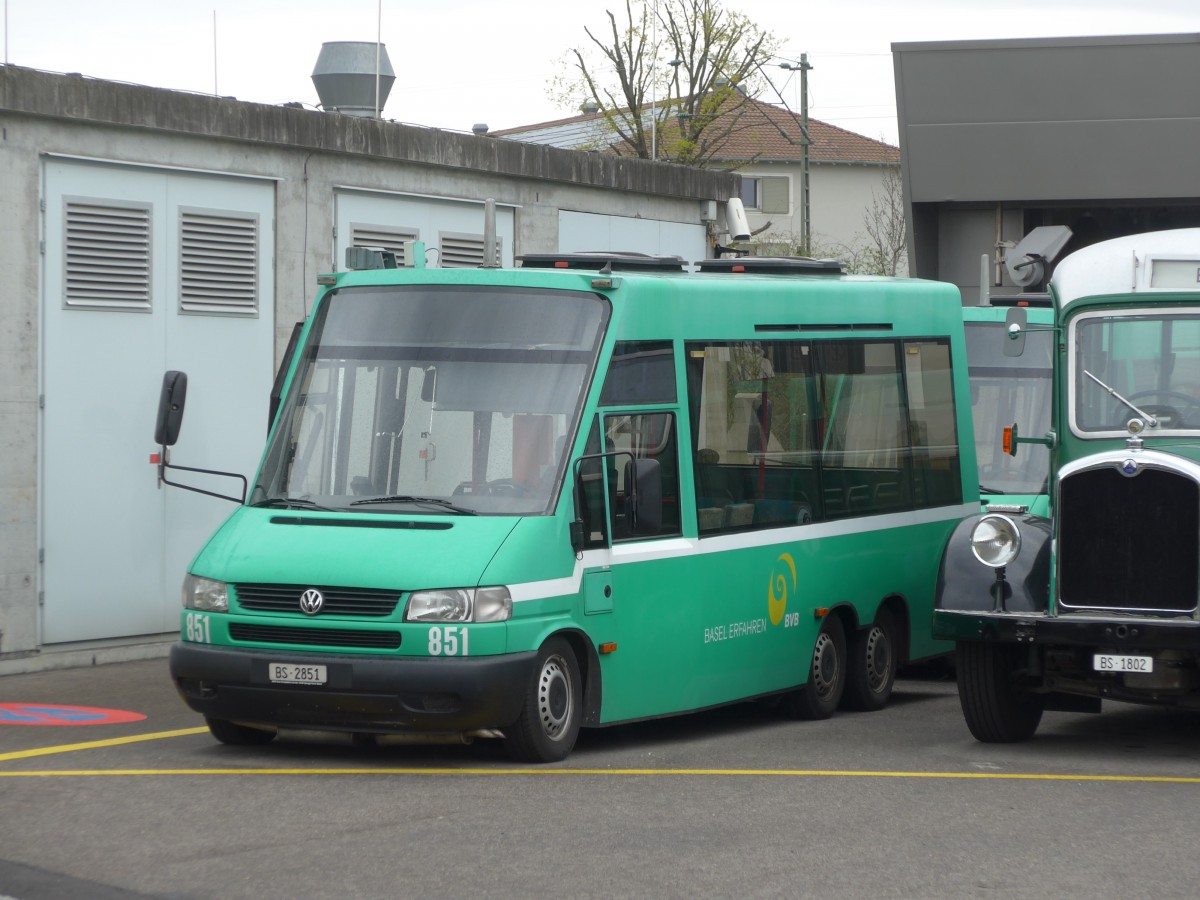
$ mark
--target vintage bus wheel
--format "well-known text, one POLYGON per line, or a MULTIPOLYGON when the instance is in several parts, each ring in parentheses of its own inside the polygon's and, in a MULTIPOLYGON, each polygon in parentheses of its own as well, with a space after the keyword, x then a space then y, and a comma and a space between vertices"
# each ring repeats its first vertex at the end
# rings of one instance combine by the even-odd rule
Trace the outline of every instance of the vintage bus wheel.
POLYGON ((846 687, 842 702, 843 707, 855 710, 872 711, 884 708, 892 692, 898 664, 896 619, 886 610, 880 609, 873 624, 856 632, 849 641, 846 687))
POLYGON ((841 701, 846 684, 846 646, 843 625, 835 615, 826 617, 815 643, 806 685, 785 697, 783 705, 784 712, 791 717, 809 719, 825 719, 832 715, 841 701))
POLYGON ((563 760, 572 750, 578 735, 581 719, 582 695, 580 676, 574 653, 567 641, 554 637, 543 645, 538 655, 533 677, 527 687, 522 711, 516 723, 504 733, 506 748, 514 759, 530 762, 551 762, 563 760))
POLYGON ((262 745, 270 742, 277 736, 275 731, 244 726, 230 721, 205 717, 206 724, 214 738, 225 744, 237 746, 243 746, 262 745))
POLYGON ((957 644, 956 663, 960 703, 969 729, 976 739, 983 742, 1009 743, 1027 740, 1036 731, 1043 713, 1044 697, 1031 692, 1025 679, 1015 673, 1019 665, 1018 653, 1023 649, 1012 645, 971 642, 961 642, 957 644))

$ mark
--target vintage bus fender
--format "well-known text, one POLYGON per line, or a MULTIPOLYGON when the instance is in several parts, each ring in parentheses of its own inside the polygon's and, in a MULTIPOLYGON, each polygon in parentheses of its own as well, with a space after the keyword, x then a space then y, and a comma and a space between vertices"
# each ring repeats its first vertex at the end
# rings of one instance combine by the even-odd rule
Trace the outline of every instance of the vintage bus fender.
MULTIPOLYGON (((971 550, 970 535, 982 515, 977 515, 960 522, 949 539, 943 553, 936 590, 935 605, 935 632, 940 631, 938 612, 989 613, 998 612, 1019 613, 1047 613, 1049 606, 1051 527, 1049 519, 1029 515, 1009 517, 1018 525, 1021 537, 1021 548, 1017 557, 1004 572, 1003 604, 998 602, 998 581, 996 571, 980 563, 971 550)), ((934 634, 946 637, 950 634, 934 634)))

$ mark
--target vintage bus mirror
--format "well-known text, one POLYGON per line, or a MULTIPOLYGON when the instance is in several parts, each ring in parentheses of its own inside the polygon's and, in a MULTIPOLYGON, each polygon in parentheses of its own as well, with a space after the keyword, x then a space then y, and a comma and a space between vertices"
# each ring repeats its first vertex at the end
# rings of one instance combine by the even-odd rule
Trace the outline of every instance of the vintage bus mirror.
POLYGON ((1006 315, 1006 331, 1003 348, 1004 355, 1010 357, 1020 357, 1024 352, 1028 319, 1026 308, 1015 306, 1009 308, 1006 315))
POLYGON ((186 397, 187 381, 186 373, 172 370, 164 374, 160 394, 154 442, 164 447, 172 446, 176 443, 182 422, 186 397))
POLYGON ((626 463, 624 476, 627 494, 628 525, 632 534, 656 534, 661 530, 663 506, 662 501, 662 485, 661 464, 656 459, 635 459, 626 463))

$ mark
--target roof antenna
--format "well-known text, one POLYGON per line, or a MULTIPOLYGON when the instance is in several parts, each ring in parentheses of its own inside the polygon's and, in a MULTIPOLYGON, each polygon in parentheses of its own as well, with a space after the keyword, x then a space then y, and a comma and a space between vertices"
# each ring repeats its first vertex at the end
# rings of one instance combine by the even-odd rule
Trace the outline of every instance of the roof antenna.
POLYGON ((606 261, 605 265, 600 269, 598 274, 602 276, 612 276, 612 263, 611 259, 606 261))

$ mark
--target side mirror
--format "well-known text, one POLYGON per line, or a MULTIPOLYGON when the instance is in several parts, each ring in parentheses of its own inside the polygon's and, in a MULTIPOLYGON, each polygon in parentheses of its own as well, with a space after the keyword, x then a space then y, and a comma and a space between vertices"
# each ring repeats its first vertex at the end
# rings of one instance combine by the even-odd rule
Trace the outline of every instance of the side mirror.
POLYGON ((1004 355, 1008 357, 1018 357, 1024 354, 1026 335, 1028 320, 1026 308, 1013 306, 1009 308, 1006 315, 1006 325, 1003 349, 1004 355))
POLYGON ((155 433, 155 442, 161 446, 173 446, 177 441, 183 417, 187 386, 187 377, 185 372, 171 370, 164 374, 160 395, 155 433))
POLYGON ((628 523, 631 534, 656 534, 661 530, 663 509, 661 464, 655 459, 635 459, 625 463, 624 482, 626 486, 628 523))

